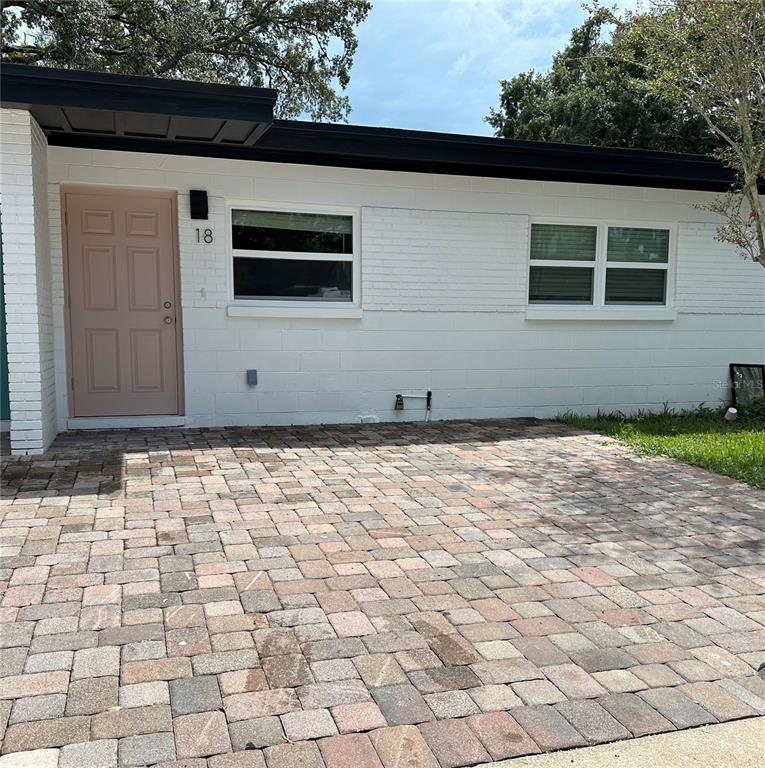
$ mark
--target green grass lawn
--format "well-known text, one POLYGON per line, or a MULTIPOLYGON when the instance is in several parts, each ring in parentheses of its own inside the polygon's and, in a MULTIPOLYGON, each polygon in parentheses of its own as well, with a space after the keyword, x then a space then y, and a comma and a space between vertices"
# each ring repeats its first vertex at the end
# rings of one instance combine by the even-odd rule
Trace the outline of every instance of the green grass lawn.
POLYGON ((731 423, 723 419, 723 411, 705 409, 689 412, 665 412, 653 414, 640 414, 627 418, 620 414, 600 414, 595 417, 582 417, 566 414, 557 419, 567 424, 611 436, 632 446, 640 453, 652 455, 664 455, 742 480, 758 488, 765 488, 765 409, 756 408, 756 412, 740 415, 738 420, 731 423))

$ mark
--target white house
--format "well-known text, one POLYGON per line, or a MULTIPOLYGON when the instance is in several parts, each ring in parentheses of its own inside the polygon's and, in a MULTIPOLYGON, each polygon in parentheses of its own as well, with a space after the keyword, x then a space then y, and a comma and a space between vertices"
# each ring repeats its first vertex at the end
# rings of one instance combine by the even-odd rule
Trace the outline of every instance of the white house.
POLYGON ((728 363, 763 363, 765 356, 765 271, 714 240, 715 220, 694 206, 730 183, 728 172, 714 160, 694 156, 523 142, 466 136, 273 120, 274 91, 6 65, 2 68, 2 235, 12 451, 39 454, 61 430, 92 427, 262 425, 528 416, 716 404, 728 400, 728 363))

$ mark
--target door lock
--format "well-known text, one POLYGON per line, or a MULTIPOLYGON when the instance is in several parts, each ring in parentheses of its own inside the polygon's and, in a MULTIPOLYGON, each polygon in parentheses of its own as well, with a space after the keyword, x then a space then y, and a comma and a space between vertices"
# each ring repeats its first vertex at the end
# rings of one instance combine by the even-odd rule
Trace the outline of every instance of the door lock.
POLYGON ((172 302, 170 301, 165 301, 163 305, 165 309, 170 309, 172 306, 172 302))

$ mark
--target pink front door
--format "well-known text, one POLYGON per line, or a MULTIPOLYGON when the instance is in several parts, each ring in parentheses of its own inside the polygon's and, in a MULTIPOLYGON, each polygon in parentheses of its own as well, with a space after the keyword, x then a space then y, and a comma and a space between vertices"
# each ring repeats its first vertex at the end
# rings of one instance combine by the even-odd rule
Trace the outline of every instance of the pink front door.
POLYGON ((176 414, 180 413, 179 316, 175 238, 175 193, 97 189, 64 192, 69 322, 72 415, 78 417, 176 414))

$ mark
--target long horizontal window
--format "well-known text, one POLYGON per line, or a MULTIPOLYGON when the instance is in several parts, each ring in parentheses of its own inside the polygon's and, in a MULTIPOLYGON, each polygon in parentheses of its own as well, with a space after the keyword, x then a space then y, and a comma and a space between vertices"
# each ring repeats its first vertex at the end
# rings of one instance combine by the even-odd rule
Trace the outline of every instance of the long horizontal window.
POLYGON ((236 297, 241 298, 313 300, 326 301, 349 301, 352 296, 352 262, 346 262, 240 258, 234 257, 234 277, 236 297))
POLYGON ((235 209, 232 213, 232 241, 234 249, 294 252, 353 254, 353 226, 352 217, 335 215, 244 210, 235 209))
POLYGON ((667 304, 668 280, 670 257, 670 230, 660 228, 628 227, 599 224, 581 225, 532 223, 529 280, 529 304, 602 306, 606 305, 663 306, 667 304))
POLYGON ((231 212, 231 232, 233 251, 233 291, 235 299, 287 302, 334 302, 349 303, 354 301, 354 276, 356 253, 353 216, 323 213, 257 210, 237 208, 231 212))

